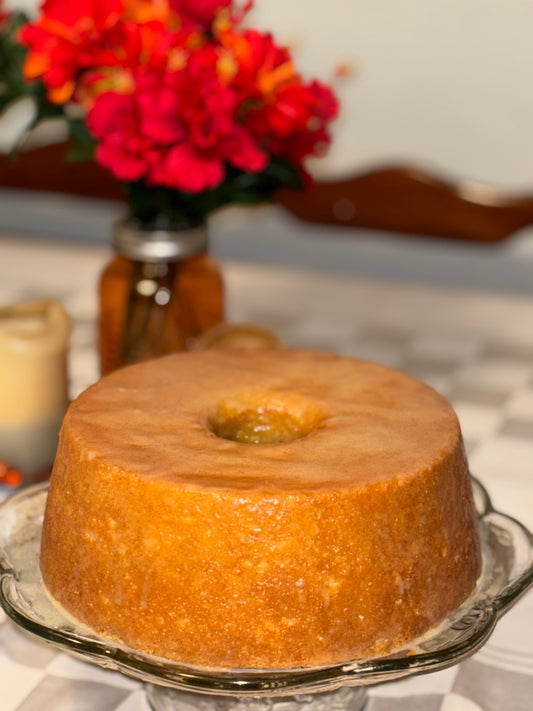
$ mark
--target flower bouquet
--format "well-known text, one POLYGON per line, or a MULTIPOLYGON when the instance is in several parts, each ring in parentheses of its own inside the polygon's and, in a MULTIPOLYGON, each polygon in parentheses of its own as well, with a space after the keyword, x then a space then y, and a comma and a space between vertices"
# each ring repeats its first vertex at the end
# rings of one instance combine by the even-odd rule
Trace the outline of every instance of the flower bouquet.
POLYGON ((254 203, 265 201, 281 186, 302 187, 311 179, 303 164, 308 157, 322 155, 330 143, 329 125, 338 113, 338 103, 331 88, 317 80, 305 81, 295 67, 289 49, 279 46, 270 34, 246 26, 251 1, 241 6, 229 0, 46 0, 32 21, 20 13, 0 18, 0 112, 19 98, 31 96, 36 110, 27 132, 46 119, 62 117, 68 127, 72 147, 70 158, 93 160, 110 172, 124 188, 130 215, 115 230, 114 245, 118 255, 103 274, 100 290, 100 351, 102 371, 172 350, 189 348, 201 334, 223 320, 221 279, 206 253, 205 219, 210 213, 228 203, 254 203))
POLYGON ((339 110, 333 90, 318 81, 305 82, 296 69, 288 49, 278 46, 271 35, 244 26, 251 3, 241 7, 230 0, 65 0, 46 0, 32 23, 21 12, 3 19, 0 54, 0 111, 22 95, 32 96, 37 110, 29 129, 47 118, 62 116, 66 121, 74 147, 71 158, 93 159, 113 173, 126 192, 132 216, 144 222, 165 219, 171 223, 183 217, 201 218, 222 205, 235 202, 251 203, 266 200, 280 185, 299 186, 308 179, 303 160, 323 153, 330 142, 328 126, 339 110))

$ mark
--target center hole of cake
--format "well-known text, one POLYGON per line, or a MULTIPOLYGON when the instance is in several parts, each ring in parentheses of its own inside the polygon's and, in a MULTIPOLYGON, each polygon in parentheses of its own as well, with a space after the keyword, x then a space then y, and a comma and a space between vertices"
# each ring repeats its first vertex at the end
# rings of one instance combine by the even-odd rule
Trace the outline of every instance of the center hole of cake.
POLYGON ((231 399, 220 403, 216 409, 208 418, 208 428, 217 436, 224 439, 247 444, 281 444, 288 443, 308 435, 317 428, 322 420, 321 414, 316 408, 303 406, 299 403, 268 402, 263 404, 255 402, 249 402, 231 399))

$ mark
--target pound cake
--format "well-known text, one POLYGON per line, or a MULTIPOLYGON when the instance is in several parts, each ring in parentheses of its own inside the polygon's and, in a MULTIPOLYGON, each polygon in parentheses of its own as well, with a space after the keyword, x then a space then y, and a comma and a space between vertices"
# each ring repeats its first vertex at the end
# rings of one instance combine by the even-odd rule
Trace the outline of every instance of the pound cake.
POLYGON ((63 424, 45 512, 40 563, 47 591, 65 610, 103 636, 113 637, 136 649, 190 665, 213 668, 289 668, 331 664, 390 652, 441 622, 472 592, 480 571, 480 550, 470 480, 459 423, 449 403, 431 388, 405 374, 369 362, 312 351, 246 349, 181 353, 131 366, 103 378, 71 404, 63 424))

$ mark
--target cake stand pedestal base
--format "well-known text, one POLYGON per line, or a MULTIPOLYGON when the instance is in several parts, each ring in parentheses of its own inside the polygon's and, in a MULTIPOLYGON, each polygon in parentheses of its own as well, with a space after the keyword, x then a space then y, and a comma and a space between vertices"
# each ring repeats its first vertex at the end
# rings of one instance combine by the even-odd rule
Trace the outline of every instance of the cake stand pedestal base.
POLYGON ((242 696, 223 696, 183 691, 149 684, 146 692, 151 711, 342 711, 363 711, 367 700, 366 688, 360 686, 356 687, 343 687, 334 690, 312 694, 304 694, 288 696, 258 697, 252 695, 242 696))

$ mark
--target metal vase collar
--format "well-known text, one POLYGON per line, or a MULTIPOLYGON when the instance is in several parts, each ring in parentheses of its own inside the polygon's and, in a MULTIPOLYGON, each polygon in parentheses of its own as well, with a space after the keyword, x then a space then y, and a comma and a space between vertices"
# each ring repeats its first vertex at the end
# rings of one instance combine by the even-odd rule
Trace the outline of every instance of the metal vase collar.
POLYGON ((136 261, 159 262, 180 260, 197 254, 206 251, 208 243, 207 229, 204 222, 173 229, 145 228, 135 220, 119 220, 114 226, 112 240, 113 247, 120 254, 136 261))

